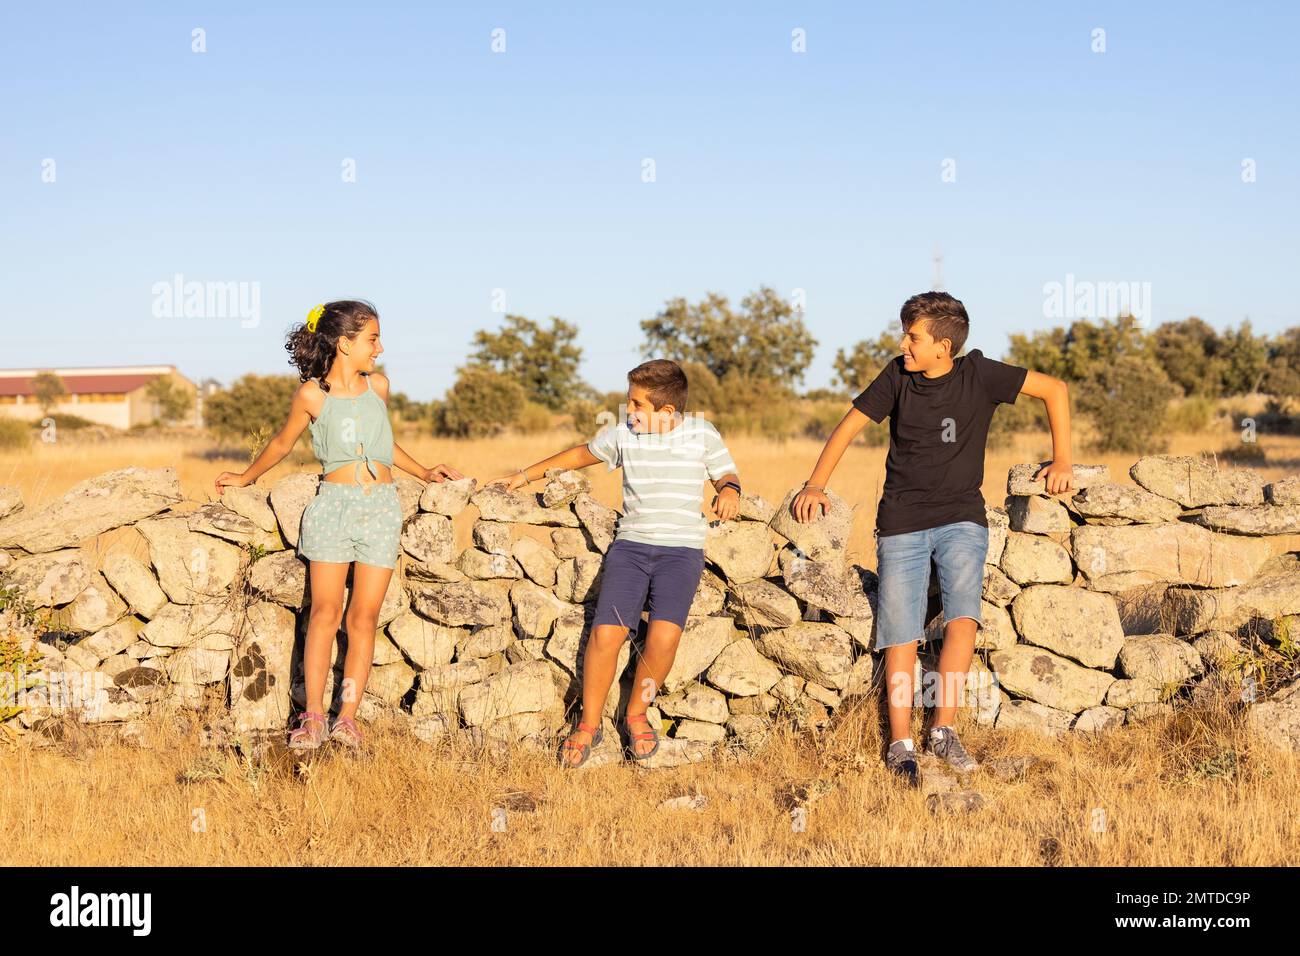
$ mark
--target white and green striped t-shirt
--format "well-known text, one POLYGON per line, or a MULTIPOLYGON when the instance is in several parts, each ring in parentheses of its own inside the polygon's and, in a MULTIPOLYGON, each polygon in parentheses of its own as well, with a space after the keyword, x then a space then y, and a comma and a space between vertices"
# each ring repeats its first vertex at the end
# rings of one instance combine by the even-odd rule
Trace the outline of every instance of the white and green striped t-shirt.
POLYGON ((624 422, 604 427, 588 444, 589 450, 612 470, 623 467, 623 516, 618 520, 616 538, 654 545, 703 548, 708 525, 701 510, 704 479, 715 480, 738 470, 715 425, 689 412, 673 430, 662 433, 636 433, 624 422))

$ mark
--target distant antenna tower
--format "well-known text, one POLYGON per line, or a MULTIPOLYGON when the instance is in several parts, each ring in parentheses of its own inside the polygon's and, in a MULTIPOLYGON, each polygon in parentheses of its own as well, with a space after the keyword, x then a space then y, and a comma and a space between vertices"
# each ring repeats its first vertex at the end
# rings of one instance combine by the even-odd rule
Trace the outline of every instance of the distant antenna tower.
POLYGON ((933 291, 944 291, 942 272, 942 268, 943 256, 939 244, 936 242, 932 255, 932 259, 934 268, 933 279, 933 291))

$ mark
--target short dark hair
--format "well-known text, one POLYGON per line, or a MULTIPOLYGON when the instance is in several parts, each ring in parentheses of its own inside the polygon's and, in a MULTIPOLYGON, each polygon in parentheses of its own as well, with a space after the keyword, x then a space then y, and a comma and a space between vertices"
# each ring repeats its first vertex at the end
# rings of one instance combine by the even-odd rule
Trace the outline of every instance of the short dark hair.
POLYGON ((657 359, 645 362, 628 372, 627 378, 629 383, 646 389, 650 400, 656 410, 670 404, 678 411, 684 411, 688 395, 688 381, 684 371, 676 362, 664 359, 657 359))
POLYGON ((927 322, 927 331, 936 342, 945 338, 950 339, 952 356, 960 354, 969 334, 969 319, 966 309, 961 301, 944 292, 927 292, 912 296, 903 305, 900 311, 900 318, 904 331, 909 330, 914 323, 923 319, 927 322))

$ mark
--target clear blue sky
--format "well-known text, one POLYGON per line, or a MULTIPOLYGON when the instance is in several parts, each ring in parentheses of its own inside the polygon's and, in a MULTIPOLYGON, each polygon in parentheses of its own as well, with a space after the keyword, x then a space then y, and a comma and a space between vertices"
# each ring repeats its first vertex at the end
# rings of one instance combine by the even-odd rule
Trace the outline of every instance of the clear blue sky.
POLYGON ((360 295, 378 303, 393 385, 418 400, 443 394, 476 329, 498 325, 491 290, 504 289, 508 311, 540 320, 556 314, 580 325, 587 380, 604 389, 620 389, 642 339, 638 324, 671 297, 718 291, 737 301, 760 284, 807 291, 807 322, 820 343, 806 386, 828 384, 835 349, 881 333, 909 294, 930 288, 934 247, 943 250, 945 287, 964 300, 973 320, 968 346, 1001 357, 1010 332, 1045 327, 1043 283, 1065 279, 1150 282, 1153 322, 1198 315, 1221 330, 1249 316, 1257 331, 1276 332, 1300 322, 1294 283, 1300 258, 1300 67, 1294 54, 1300 19, 1293 4, 960 3, 816 4, 465 4, 316 3, 270 12, 260 3, 8 4, 0 28, 0 207, 10 366, 173 363, 192 379, 286 370, 283 331, 319 300, 360 295), (261 322, 246 329, 237 318, 154 318, 152 285, 181 273, 187 280, 259 282, 261 322), (792 29, 806 29, 807 53, 791 52, 792 29), (1241 182, 1242 159, 1256 160, 1257 182, 1241 182), (191 52, 193 28, 205 29, 207 53, 191 52), (505 28, 506 53, 491 52, 492 29, 505 28), (645 157, 655 159, 657 182, 640 181, 645 157), (956 182, 940 181, 944 159, 956 159, 956 182), (356 159, 357 182, 342 182, 342 162, 356 159), (1106 53, 1091 51, 1095 27, 1106 30, 1106 53), (42 183, 42 160, 55 159, 55 183, 42 183))

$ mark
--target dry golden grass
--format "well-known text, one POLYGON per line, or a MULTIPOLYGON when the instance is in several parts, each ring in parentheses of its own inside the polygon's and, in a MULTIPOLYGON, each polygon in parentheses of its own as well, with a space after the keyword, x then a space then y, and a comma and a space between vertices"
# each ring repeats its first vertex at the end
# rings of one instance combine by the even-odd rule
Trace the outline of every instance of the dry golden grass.
POLYGON ((122 744, 61 745, 9 752, 0 786, 0 827, 7 835, 0 857, 4 865, 970 865, 1279 865, 1291 862, 1300 837, 1300 759, 1262 745, 1223 713, 1188 712, 1095 737, 1072 735, 1061 741, 973 726, 961 727, 970 750, 986 764, 968 780, 988 801, 973 813, 930 812, 924 793, 898 788, 883 768, 878 713, 865 702, 815 737, 782 730, 762 753, 745 763, 726 759, 649 773, 627 764, 565 772, 545 754, 519 747, 492 757, 451 743, 415 744, 394 726, 372 726, 372 751, 360 758, 322 752, 297 773, 285 753, 244 761, 233 751, 202 748, 196 734, 153 723, 145 750, 122 744), (1038 758, 1020 779, 1001 780, 987 764, 1003 754, 1038 758), (666 798, 699 793, 708 799, 703 809, 659 810, 666 798), (826 794, 808 803, 808 789, 826 794))

